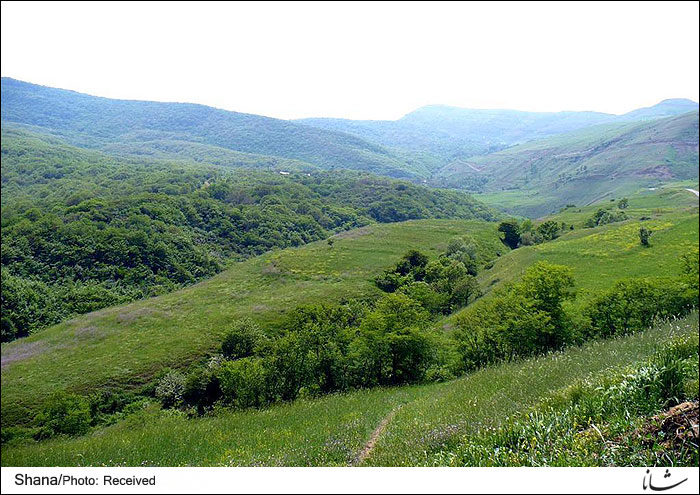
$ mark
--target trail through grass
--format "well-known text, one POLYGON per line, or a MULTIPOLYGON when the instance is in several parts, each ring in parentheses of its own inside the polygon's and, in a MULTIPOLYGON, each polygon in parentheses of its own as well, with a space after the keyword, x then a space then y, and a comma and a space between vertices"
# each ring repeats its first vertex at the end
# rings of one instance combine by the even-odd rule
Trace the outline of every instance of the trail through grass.
POLYGON ((549 395, 578 380, 648 358, 663 343, 673 336, 698 332, 698 316, 694 314, 680 322, 665 324, 632 336, 593 343, 538 358, 494 366, 453 381, 429 385, 367 390, 274 406, 267 409, 234 412, 223 410, 213 417, 189 419, 182 414, 150 408, 134 414, 126 420, 82 437, 6 446, 2 450, 2 466, 34 465, 59 466, 82 465, 154 465, 177 466, 181 465, 296 466, 345 465, 353 462, 381 423, 395 409, 401 405, 377 439, 373 449, 360 465, 423 465, 455 437, 485 428, 498 426, 507 416, 537 403, 549 395))

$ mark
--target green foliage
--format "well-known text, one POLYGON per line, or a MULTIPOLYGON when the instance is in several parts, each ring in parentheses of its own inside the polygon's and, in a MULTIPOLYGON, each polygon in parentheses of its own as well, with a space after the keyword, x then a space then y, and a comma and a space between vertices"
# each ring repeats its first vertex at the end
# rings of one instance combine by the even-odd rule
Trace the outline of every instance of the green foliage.
POLYGON ((621 211, 616 213, 606 209, 601 208, 596 211, 594 215, 585 222, 584 226, 590 228, 607 224, 627 220, 628 218, 627 214, 621 211))
POLYGON ((627 198, 622 198, 618 203, 617 205, 620 210, 625 209, 629 207, 629 199, 627 198))
POLYGON ((376 285, 386 292, 396 292, 397 290, 418 302, 432 314, 447 314, 455 309, 466 305, 481 296, 482 292, 474 276, 477 270, 476 247, 462 239, 456 238, 448 243, 447 251, 434 260, 429 261, 427 256, 415 250, 408 252, 395 267, 388 269, 374 280, 376 285))
MULTIPOLYGON (((511 418, 519 418, 533 411, 534 407, 571 385, 599 377, 603 373, 616 373, 649 359, 659 346, 679 335, 698 336, 697 313, 688 319, 667 324, 626 337, 592 342, 545 356, 494 366, 445 383, 433 383, 419 386, 375 388, 306 399, 257 411, 222 410, 195 420, 152 407, 95 434, 43 442, 22 442, 2 445, 2 466, 125 466, 153 465, 158 466, 340 466, 350 464, 364 447, 370 434, 389 414, 395 412, 371 454, 362 465, 386 466, 447 465, 461 463, 461 446, 473 444, 482 436, 496 432, 511 418)), ((560 423, 576 435, 583 429, 557 411, 560 423)), ((603 463, 608 459, 593 456, 605 447, 597 442, 586 458, 603 463)), ((538 443, 538 450, 553 464, 553 456, 546 449, 549 445, 538 443)), ((638 465, 654 465, 654 453, 647 449, 652 457, 638 461, 638 465)), ((607 440, 615 441, 616 432, 608 436, 602 424, 596 421, 607 440)), ((630 459, 619 458, 615 465, 633 464, 630 459)), ((584 432, 600 439, 595 430, 584 432)), ((629 431, 629 417, 622 425, 629 431)), ((541 421, 545 431, 550 423, 541 421)), ((495 455, 494 444, 489 455, 495 455)))
POLYGON ((572 289, 574 285, 573 272, 570 267, 552 264, 547 262, 539 262, 529 267, 519 283, 515 286, 514 290, 519 292, 533 302, 534 307, 548 315, 554 328, 554 333, 544 337, 544 341, 540 344, 542 348, 553 349, 559 348, 570 341, 569 328, 569 322, 565 314, 563 305, 565 301, 573 299, 575 295, 572 289))
POLYGON ((652 230, 645 227, 646 226, 641 226, 639 229, 639 233, 640 243, 644 246, 649 246, 649 240, 653 232, 652 230))
POLYGON ((265 336, 259 326, 254 322, 248 318, 235 322, 225 335, 221 347, 221 351, 224 357, 231 359, 239 359, 252 356, 258 352, 261 346, 263 346, 265 341, 265 336))
POLYGON ((3 294, 2 317, 3 341, 11 340, 81 313, 169 292, 216 274, 235 261, 279 247, 292 247, 328 237, 334 233, 375 222, 390 222, 429 217, 493 218, 493 213, 462 193, 432 190, 405 182, 346 172, 281 175, 269 172, 238 171, 235 175, 213 167, 176 162, 134 161, 67 146, 56 139, 3 128, 2 267, 7 294, 3 294))
POLYGON ((155 395, 161 402, 164 408, 169 408, 181 405, 185 388, 186 377, 181 372, 174 370, 170 370, 161 377, 155 388, 155 395))
POLYGON ((232 361, 226 361, 222 363, 216 374, 221 388, 222 396, 226 403, 238 408, 253 407, 259 407, 267 402, 266 393, 266 385, 267 371, 261 359, 253 357, 248 357, 232 361))
POLYGON ((88 431, 91 421, 90 404, 86 399, 77 395, 60 392, 53 395, 35 419, 35 423, 39 429, 38 436, 41 438, 46 438, 58 435, 79 435, 88 431))
POLYGON ((697 306, 698 296, 698 288, 681 279, 667 278, 640 278, 616 282, 614 287, 599 294, 584 308, 584 313, 590 322, 587 332, 587 337, 607 337, 626 334, 638 331, 651 325, 656 318, 667 318, 687 314, 692 308, 697 306))
POLYGON ((519 223, 515 220, 507 220, 509 221, 504 221, 499 224, 498 230, 504 234, 502 239, 505 244, 512 249, 517 248, 520 243, 521 235, 521 229, 519 223))
POLYGON ((681 257, 683 265, 683 270, 684 274, 688 277, 691 282, 698 282, 699 278, 700 271, 699 266, 699 249, 694 249, 682 255, 681 257))
POLYGON ((564 229, 555 221, 550 220, 544 222, 537 227, 536 232, 540 235, 542 239, 546 241, 555 239, 560 236, 560 231, 564 229))
POLYGON ((460 466, 576 466, 651 465, 665 464, 697 466, 698 451, 692 440, 670 436, 668 431, 658 427, 652 415, 682 401, 697 399, 697 395, 685 395, 685 383, 697 377, 698 367, 697 335, 694 342, 687 335, 665 344, 651 357, 623 370, 611 370, 593 380, 580 381, 545 399, 533 411, 520 413, 506 420, 497 428, 485 428, 477 434, 461 439, 449 447, 449 456, 444 452, 436 453, 428 464, 460 466), (679 348, 687 352, 679 353, 679 348))
POLYGON ((411 177, 415 175, 415 167, 387 149, 350 134, 323 130, 287 121, 190 104, 133 101, 99 98, 64 90, 44 87, 2 77, 2 121, 43 128, 62 137, 72 144, 91 148, 106 149, 117 155, 172 157, 188 156, 194 161, 232 166, 264 166, 288 171, 290 163, 306 170, 319 167, 330 170, 342 168, 376 172, 395 177, 411 177))
POLYGON ((541 262, 529 268, 519 283, 500 290, 487 300, 471 308, 457 318, 455 336, 462 356, 464 368, 470 370, 495 361, 540 353, 560 348, 572 341, 568 318, 564 312, 563 303, 572 298, 573 276, 570 268, 541 262))

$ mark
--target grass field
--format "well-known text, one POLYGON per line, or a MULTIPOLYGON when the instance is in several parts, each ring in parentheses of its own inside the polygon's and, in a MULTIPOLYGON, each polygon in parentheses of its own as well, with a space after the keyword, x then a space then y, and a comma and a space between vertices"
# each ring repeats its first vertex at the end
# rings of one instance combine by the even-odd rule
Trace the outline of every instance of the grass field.
POLYGON ((646 359, 673 336, 698 334, 698 316, 694 314, 679 323, 667 324, 628 337, 596 342, 546 356, 490 367, 460 379, 439 384, 361 391, 280 405, 263 410, 222 411, 214 417, 188 419, 183 415, 151 407, 135 413, 120 423, 78 438, 53 440, 3 447, 2 466, 161 465, 173 466, 182 465, 346 465, 352 463, 376 426, 394 410, 395 414, 379 438, 375 448, 364 461, 363 465, 419 465, 431 462, 457 439, 468 438, 470 433, 498 426, 511 415, 523 411, 573 383, 646 359))
POLYGON ((136 387, 165 366, 184 367, 217 347, 220 337, 230 323, 244 316, 251 317, 266 327, 278 325, 284 313, 301 304, 338 302, 344 298, 373 297, 379 293, 370 278, 396 262, 409 248, 416 248, 434 256, 443 249, 450 238, 469 234, 484 253, 506 252, 498 238, 496 224, 479 221, 428 220, 375 225, 336 235, 333 247, 322 241, 302 247, 276 251, 243 262, 207 281, 167 295, 107 309, 81 316, 14 342, 2 345, 2 426, 30 421, 43 401, 55 391, 64 390, 85 393, 101 387, 119 389, 136 387))
POLYGON ((628 277, 674 275, 681 273, 681 255, 698 246, 699 239, 698 224, 698 200, 688 191, 673 190, 653 192, 632 196, 627 211, 630 220, 594 228, 582 228, 582 223, 606 202, 583 208, 571 208, 547 218, 575 225, 575 229, 550 242, 519 248, 498 259, 490 270, 484 270, 480 275, 480 282, 484 288, 492 288, 519 279, 527 267, 538 261, 547 261, 572 267, 580 300, 584 300, 587 293, 609 287, 617 280, 628 277), (642 224, 654 231, 649 249, 639 243, 638 230, 642 224), (641 221, 642 216, 650 219, 641 221))

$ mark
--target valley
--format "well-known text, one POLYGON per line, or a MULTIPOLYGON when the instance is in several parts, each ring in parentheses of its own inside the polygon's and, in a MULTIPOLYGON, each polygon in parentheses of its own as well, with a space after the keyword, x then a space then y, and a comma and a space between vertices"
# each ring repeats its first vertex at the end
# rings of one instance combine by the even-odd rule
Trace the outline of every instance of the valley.
POLYGON ((462 109, 440 105, 424 106, 394 121, 329 119, 282 120, 197 105, 102 98, 2 77, 2 466, 295 466, 654 465, 671 459, 674 465, 697 466, 697 450, 654 437, 651 448, 637 433, 674 406, 697 407, 698 103, 678 98, 623 114, 462 109), (644 398, 623 387, 631 379, 649 393, 644 398))

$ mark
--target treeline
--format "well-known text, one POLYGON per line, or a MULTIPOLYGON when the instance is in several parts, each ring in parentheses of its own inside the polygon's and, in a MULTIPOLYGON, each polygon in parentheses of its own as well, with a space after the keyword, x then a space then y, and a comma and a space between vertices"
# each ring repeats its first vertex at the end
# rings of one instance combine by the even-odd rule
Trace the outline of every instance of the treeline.
POLYGON ((610 288, 595 295, 577 310, 565 302, 575 299, 574 280, 570 268, 543 262, 535 264, 527 270, 521 281, 498 290, 487 300, 479 301, 456 319, 454 336, 458 346, 462 370, 472 370, 496 362, 534 355, 581 343, 587 340, 625 335, 648 328, 655 320, 684 315, 698 306, 698 255, 696 251, 683 256, 684 271, 681 277, 638 278, 620 281, 610 288))
POLYGON ((125 163, 103 155, 43 141, 38 144, 12 133, 3 136, 2 183, 3 187, 1 259, 2 265, 2 341, 9 341, 74 315, 174 290, 218 273, 232 262, 273 249, 297 246, 373 222, 390 222, 423 218, 495 218, 493 212, 464 194, 433 190, 410 183, 351 172, 298 173, 287 175, 261 171, 226 173, 214 168, 150 162, 143 164, 125 163))

